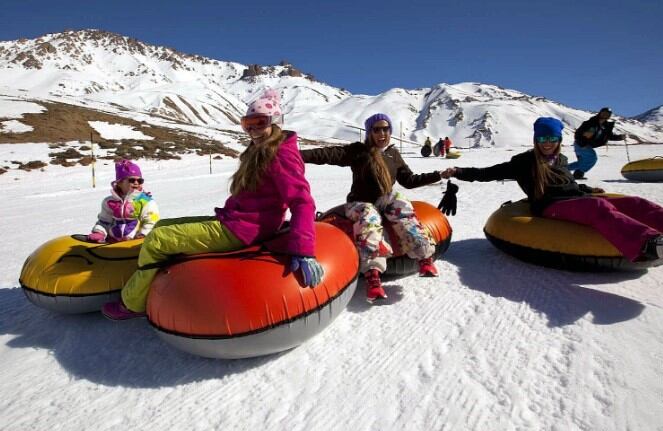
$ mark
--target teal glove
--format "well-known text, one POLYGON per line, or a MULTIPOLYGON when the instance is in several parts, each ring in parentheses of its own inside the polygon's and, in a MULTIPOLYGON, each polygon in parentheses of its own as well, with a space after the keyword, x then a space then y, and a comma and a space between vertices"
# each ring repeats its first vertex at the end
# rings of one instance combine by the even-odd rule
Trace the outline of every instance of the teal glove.
POLYGON ((314 287, 320 284, 325 271, 315 258, 292 255, 291 258, 290 269, 292 272, 301 271, 303 280, 305 286, 314 287))

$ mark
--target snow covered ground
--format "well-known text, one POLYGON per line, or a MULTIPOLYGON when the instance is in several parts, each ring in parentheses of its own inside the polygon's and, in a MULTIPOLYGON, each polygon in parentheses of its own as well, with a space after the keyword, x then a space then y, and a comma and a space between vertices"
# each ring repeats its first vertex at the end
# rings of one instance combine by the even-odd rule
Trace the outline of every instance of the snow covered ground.
MULTIPOLYGON (((43 242, 60 235, 89 232, 113 174, 112 164, 97 164, 97 188, 92 188, 90 167, 48 166, 43 173, 11 170, 0 177, 0 236, 3 242, 0 257, 0 430, 114 430, 123 429, 254 430, 466 430, 662 430, 663 418, 663 267, 640 273, 591 274, 560 271, 523 263, 494 248, 483 236, 484 221, 502 202, 523 197, 515 183, 460 183, 458 214, 450 219, 455 233, 450 249, 437 264, 441 273, 438 279, 407 277, 386 282, 390 301, 377 307, 365 302, 362 284, 348 307, 328 329, 292 351, 256 359, 225 361, 200 358, 180 352, 161 341, 144 320, 114 323, 97 314, 66 316, 44 311, 28 302, 17 283, 24 259, 43 242)), ((208 214, 227 197, 227 180, 236 167, 236 159, 214 160, 211 176, 207 158, 192 156, 180 161, 141 161, 147 189, 152 191, 164 217, 208 214)), ((627 158, 623 148, 599 149, 599 161, 586 183, 619 193, 637 194, 663 205, 663 184, 627 182, 619 173, 627 158)), ((404 157, 416 173, 452 166, 485 166, 508 159, 525 147, 467 150, 459 160, 421 158, 415 149, 406 149, 404 157)), ((307 175, 320 210, 343 202, 352 178, 348 169, 307 165, 307 175)), ((37 145, 0 145, 0 159, 28 159, 48 147, 37 145)), ((408 197, 437 204, 441 195, 440 184, 407 191, 408 197)), ((663 154, 663 146, 631 146, 631 160, 663 154)), ((571 149, 564 150, 574 160, 571 149)))
POLYGON ((136 130, 132 127, 120 124, 111 124, 107 122, 99 121, 90 121, 89 124, 93 128, 99 133, 102 138, 113 140, 131 139, 142 140, 151 140, 155 138, 146 135, 141 132, 136 130))

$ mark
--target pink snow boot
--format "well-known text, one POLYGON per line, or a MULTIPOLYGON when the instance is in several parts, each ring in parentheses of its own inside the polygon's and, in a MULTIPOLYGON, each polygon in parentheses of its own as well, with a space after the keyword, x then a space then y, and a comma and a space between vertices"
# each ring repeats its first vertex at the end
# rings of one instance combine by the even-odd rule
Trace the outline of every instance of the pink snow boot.
POLYGON ((125 306, 121 300, 117 300, 117 301, 105 303, 102 308, 102 314, 107 318, 111 320, 127 320, 129 319, 146 317, 148 315, 143 312, 135 312, 130 310, 125 306))
POLYGON ((96 231, 91 233, 87 236, 87 240, 93 242, 99 243, 103 243, 105 239, 106 235, 102 232, 101 232, 96 231))

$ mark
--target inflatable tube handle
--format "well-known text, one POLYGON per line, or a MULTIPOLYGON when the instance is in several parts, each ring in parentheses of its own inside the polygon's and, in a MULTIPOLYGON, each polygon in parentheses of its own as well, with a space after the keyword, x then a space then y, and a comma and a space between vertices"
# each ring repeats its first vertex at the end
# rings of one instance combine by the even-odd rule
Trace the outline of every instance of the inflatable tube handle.
POLYGON ((65 258, 80 258, 84 260, 88 265, 93 265, 93 262, 88 259, 84 256, 80 255, 63 255, 56 261, 56 265, 57 263, 61 263, 65 258))

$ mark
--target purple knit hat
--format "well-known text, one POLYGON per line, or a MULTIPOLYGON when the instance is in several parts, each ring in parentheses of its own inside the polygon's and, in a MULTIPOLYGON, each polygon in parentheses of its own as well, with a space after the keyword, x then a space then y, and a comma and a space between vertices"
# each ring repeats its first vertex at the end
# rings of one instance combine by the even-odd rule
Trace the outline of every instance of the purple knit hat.
POLYGON ((379 121, 387 121, 389 128, 390 133, 393 133, 392 122, 390 118, 386 114, 378 113, 371 116, 365 120, 365 129, 367 134, 372 130, 373 125, 379 121))
POLYGON ((134 163, 129 160, 124 159, 115 163, 116 183, 128 177, 133 176, 138 177, 142 177, 141 171, 138 165, 134 163))

